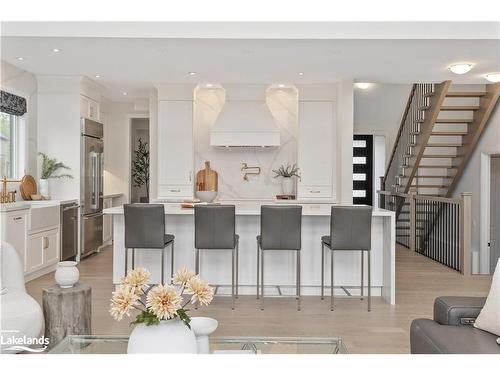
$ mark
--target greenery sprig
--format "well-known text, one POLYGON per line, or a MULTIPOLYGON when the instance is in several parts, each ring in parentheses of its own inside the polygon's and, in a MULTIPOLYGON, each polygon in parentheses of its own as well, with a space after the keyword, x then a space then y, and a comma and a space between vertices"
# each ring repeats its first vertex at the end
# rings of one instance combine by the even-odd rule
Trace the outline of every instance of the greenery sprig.
POLYGON ((299 177, 299 169, 296 164, 291 165, 287 163, 286 167, 282 164, 278 170, 272 170, 275 174, 274 178, 282 177, 286 177, 287 178, 295 176, 295 177, 299 177))
POLYGON ((48 157, 45 153, 39 152, 39 154, 42 158, 42 166, 41 177, 42 179, 57 178, 73 178, 72 174, 64 174, 55 175, 56 172, 61 169, 71 170, 71 168, 67 166, 63 163, 56 160, 58 159, 48 157))

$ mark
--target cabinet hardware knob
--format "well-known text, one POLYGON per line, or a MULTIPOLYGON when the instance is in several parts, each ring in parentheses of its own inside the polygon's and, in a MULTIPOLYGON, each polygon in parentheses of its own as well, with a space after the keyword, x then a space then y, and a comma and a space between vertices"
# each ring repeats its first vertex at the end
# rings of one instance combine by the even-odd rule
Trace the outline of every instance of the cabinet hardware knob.
POLYGON ((311 190, 310 193, 320 193, 320 190, 311 190))
POLYGON ((170 192, 180 192, 180 189, 171 189, 170 192))
POLYGON ((47 237, 43 237, 43 248, 44 250, 48 248, 49 246, 49 238, 47 237))
POLYGON ((16 220, 20 220, 23 218, 21 217, 14 217, 13 220, 18 221, 16 220))

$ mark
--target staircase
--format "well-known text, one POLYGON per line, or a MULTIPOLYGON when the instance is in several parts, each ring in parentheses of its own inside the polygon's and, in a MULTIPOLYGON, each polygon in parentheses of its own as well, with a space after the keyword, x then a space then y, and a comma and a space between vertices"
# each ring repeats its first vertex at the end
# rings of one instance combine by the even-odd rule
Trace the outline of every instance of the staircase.
POLYGON ((450 197, 463 172, 500 96, 500 83, 485 85, 485 90, 480 92, 472 91, 454 91, 450 89, 451 81, 446 81, 439 84, 414 84, 405 110, 396 142, 391 157, 389 166, 383 180, 383 190, 407 194, 411 189, 422 195, 450 197))

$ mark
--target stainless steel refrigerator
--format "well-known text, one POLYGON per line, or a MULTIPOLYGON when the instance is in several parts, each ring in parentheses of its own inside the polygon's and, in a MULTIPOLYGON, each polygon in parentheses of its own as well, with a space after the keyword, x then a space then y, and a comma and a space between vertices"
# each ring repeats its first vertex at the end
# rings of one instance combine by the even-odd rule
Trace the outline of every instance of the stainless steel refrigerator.
POLYGON ((103 150, 103 124, 87 119, 81 119, 81 186, 80 190, 81 214, 81 258, 89 255, 97 251, 103 244, 103 150))

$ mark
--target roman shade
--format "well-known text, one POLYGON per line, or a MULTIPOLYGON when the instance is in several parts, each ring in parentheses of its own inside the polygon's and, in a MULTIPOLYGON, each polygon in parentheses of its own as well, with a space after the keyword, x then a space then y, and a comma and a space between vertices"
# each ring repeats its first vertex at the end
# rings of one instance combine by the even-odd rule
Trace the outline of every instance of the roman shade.
POLYGON ((12 94, 2 90, 0 93, 1 94, 0 101, 0 111, 11 115, 20 116, 24 115, 27 111, 27 103, 25 98, 12 94))

